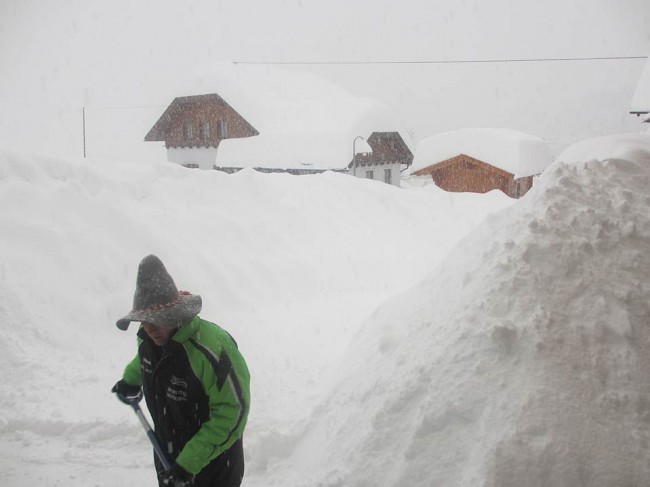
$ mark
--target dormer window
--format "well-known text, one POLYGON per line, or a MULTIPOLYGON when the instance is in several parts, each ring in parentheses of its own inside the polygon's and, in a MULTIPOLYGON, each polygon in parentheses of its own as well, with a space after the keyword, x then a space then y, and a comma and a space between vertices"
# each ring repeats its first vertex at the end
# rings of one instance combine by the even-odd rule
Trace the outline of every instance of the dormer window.
POLYGON ((193 137, 193 127, 191 123, 187 122, 184 123, 184 128, 185 138, 188 139, 192 139, 193 137))
POLYGON ((201 124, 201 137, 203 141, 207 143, 209 141, 210 137, 210 125, 208 121, 206 121, 201 124))
POLYGON ((227 122, 220 119, 219 124, 219 135, 221 139, 224 139, 228 137, 228 129, 227 122))

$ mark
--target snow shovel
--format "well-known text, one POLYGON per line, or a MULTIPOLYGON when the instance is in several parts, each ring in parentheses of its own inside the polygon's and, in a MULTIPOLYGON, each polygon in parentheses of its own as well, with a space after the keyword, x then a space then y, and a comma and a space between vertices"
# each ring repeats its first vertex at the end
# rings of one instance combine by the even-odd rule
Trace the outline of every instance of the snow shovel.
MULTIPOLYGON (((136 395, 128 396, 121 394, 117 394, 118 399, 124 403, 132 407, 147 435, 154 449, 156 455, 165 471, 172 468, 172 463, 165 452, 160 442, 153 429, 144 415, 139 405, 139 403, 143 396, 142 389, 136 395)), ((186 485, 185 483, 176 481, 173 486, 182 486, 186 485)))

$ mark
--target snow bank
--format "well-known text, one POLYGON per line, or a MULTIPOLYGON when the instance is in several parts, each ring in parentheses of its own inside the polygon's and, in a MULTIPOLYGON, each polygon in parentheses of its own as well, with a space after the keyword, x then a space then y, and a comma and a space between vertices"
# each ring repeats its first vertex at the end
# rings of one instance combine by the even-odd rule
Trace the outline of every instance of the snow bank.
POLYGON ((314 176, 268 175, 246 170, 230 176, 216 171, 191 171, 169 163, 143 164, 93 160, 63 160, 0 151, 0 255, 0 331, 0 368, 5 372, 0 400, 0 482, 4 487, 117 485, 132 486, 157 485, 152 474, 152 454, 135 416, 108 392, 135 351, 135 329, 120 333, 114 324, 131 306, 139 260, 152 252, 161 256, 180 288, 203 295, 204 317, 219 322, 236 337, 252 371, 253 406, 246 437, 248 484, 263 482, 268 469, 274 469, 273 455, 289 448, 321 396, 323 384, 359 326, 380 303, 423 277, 484 215, 513 203, 498 191, 485 195, 451 195, 431 186, 407 191, 381 183, 329 173, 314 176))
POLYGON ((356 336, 339 368, 340 376, 313 415, 285 469, 263 485, 380 486, 599 487, 645 485, 650 475, 650 331, 648 324, 650 313, 650 149, 635 152, 635 160, 612 159, 554 164, 520 202, 488 219, 456 248, 443 263, 409 291, 388 301, 374 313, 356 336))
POLYGON ((384 184, 330 173, 314 176, 266 175, 246 170, 233 175, 183 169, 170 164, 121 164, 105 161, 66 161, 0 151, 1 252, 0 367, 6 372, 0 404, 0 478, 7 487, 39 485, 154 485, 151 452, 134 416, 111 396, 109 389, 134 351, 134 330, 119 333, 113 323, 130 306, 138 261, 149 252, 160 254, 180 287, 204 296, 204 316, 222 324, 236 336, 253 372, 253 408, 246 437, 247 487, 278 486, 581 486, 642 486, 649 476, 650 422, 650 285, 650 150, 647 135, 589 142, 568 150, 590 155, 583 160, 564 157, 547 170, 526 197, 514 201, 495 191, 485 195, 445 193, 434 186, 401 190, 384 184), (627 157, 609 158, 614 147, 627 157))
POLYGON ((475 158, 511 173, 517 178, 539 174, 551 164, 552 156, 549 148, 544 140, 518 131, 507 129, 477 128, 479 129, 465 129, 452 131, 426 138, 419 142, 411 169, 411 173, 437 163, 462 154, 475 158))

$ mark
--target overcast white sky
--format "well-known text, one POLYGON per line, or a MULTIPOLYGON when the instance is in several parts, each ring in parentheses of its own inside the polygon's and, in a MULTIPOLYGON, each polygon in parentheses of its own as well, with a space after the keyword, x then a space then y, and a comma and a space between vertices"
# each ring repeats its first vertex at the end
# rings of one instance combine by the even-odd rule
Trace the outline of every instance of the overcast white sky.
MULTIPOLYGON (((88 155, 148 157, 160 148, 140 141, 174 95, 174 88, 185 75, 216 60, 283 62, 423 61, 626 56, 650 55, 650 2, 644 0, 451 0, 430 1, 420 0, 296 0, 214 1, 117 0, 109 2, 93 0, 0 0, 0 145, 61 155, 81 155, 81 106, 87 106, 88 155)), ((601 61, 483 64, 379 64, 305 66, 357 93, 373 96, 397 107, 406 127, 419 139, 450 129, 469 127, 505 127, 547 138, 558 149, 579 138, 638 129, 638 122, 627 113, 634 88, 644 63, 642 59, 601 61)))

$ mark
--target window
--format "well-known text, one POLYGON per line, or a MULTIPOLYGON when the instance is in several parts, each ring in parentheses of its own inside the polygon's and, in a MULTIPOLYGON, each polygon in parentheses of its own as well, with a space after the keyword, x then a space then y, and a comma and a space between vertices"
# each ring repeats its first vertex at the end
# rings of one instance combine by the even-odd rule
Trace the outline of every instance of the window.
POLYGON ((219 124, 219 134, 220 138, 224 139, 228 137, 228 129, 227 122, 220 119, 219 124))
POLYGON ((384 169, 384 181, 389 184, 392 184, 392 170, 390 169, 384 169))
POLYGON ((208 121, 206 121, 202 123, 201 128, 201 137, 204 142, 208 142, 208 141, 210 137, 210 125, 208 121))
POLYGON ((372 170, 367 170, 366 173, 366 178, 369 179, 374 179, 374 171, 372 170))
POLYGON ((185 122, 184 126, 184 130, 186 139, 192 139, 193 137, 193 128, 191 123, 187 122, 185 122))

